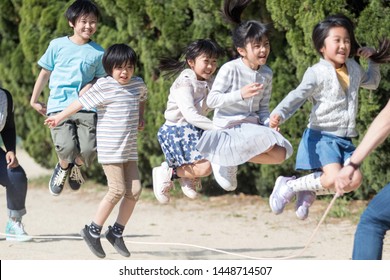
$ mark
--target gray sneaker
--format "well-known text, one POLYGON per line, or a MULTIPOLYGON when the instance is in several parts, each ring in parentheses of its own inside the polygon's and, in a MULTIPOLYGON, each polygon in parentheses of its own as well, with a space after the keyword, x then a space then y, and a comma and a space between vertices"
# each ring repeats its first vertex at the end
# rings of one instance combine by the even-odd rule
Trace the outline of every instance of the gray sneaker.
POLYGON ((89 227, 88 225, 84 225, 86 226, 81 230, 80 234, 83 238, 84 240, 87 244, 89 248, 96 256, 100 258, 104 258, 106 255, 102 247, 100 237, 96 238, 91 235, 89 231, 89 227))
POLYGON ((109 228, 106 232, 105 235, 107 240, 109 241, 119 254, 125 257, 130 257, 131 254, 130 253, 125 245, 124 241, 122 236, 120 237, 115 236, 112 230, 112 228, 110 225, 109 228))
POLYGON ((53 173, 49 182, 49 190, 52 195, 57 196, 62 192, 64 185, 70 169, 70 164, 67 169, 62 169, 59 163, 57 163, 53 173))

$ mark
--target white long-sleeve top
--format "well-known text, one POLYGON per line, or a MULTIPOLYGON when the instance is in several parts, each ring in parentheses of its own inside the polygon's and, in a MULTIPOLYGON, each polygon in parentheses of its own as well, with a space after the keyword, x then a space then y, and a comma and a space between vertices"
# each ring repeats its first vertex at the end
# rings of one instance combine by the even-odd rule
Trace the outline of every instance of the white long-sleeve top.
POLYGON ((272 89, 272 78, 273 74, 271 69, 267 65, 263 65, 257 70, 253 70, 244 63, 240 57, 224 64, 220 69, 217 74, 211 90, 207 99, 207 105, 211 108, 215 108, 213 119, 214 125, 221 128, 228 127, 236 123, 245 122, 255 122, 263 125, 269 117, 269 105, 272 89), (262 93, 251 98, 243 100, 241 96, 241 88, 247 85, 255 82, 264 84, 262 93))
POLYGON ((171 86, 170 93, 168 97, 167 106, 164 116, 166 120, 165 124, 170 125, 189 123, 204 130, 213 129, 213 124, 211 120, 205 116, 211 111, 207 106, 205 101, 211 87, 212 81, 203 81, 197 80, 195 72, 190 69, 184 69, 171 86))

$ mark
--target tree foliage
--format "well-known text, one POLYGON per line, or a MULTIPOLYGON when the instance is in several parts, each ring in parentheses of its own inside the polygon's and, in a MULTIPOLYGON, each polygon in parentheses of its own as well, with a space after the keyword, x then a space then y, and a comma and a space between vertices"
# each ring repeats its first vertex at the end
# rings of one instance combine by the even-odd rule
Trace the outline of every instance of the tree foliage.
MULTIPOLYGON (((221 60, 220 64, 233 58, 235 54, 231 39, 231 26, 222 19, 220 12, 224 0, 95 0, 103 14, 93 39, 105 48, 114 43, 126 43, 132 46, 139 56, 137 74, 144 78, 149 90, 149 97, 146 110, 146 130, 140 133, 139 142, 139 167, 143 183, 146 187, 151 185, 151 168, 161 163, 164 158, 156 137, 157 130, 164 121, 163 115, 170 85, 174 81, 161 78, 158 68, 159 58, 166 56, 180 56, 183 49, 189 42, 195 39, 208 37, 216 40, 226 49, 226 56, 221 60)), ((62 0, 1 0, 0 5, 0 83, 12 92, 15 100, 17 133, 23 140, 24 147, 35 160, 46 167, 52 168, 57 161, 48 128, 43 126, 44 119, 30 107, 29 100, 35 81, 40 70, 36 62, 44 52, 52 39, 72 33, 64 16, 65 9, 74 1, 62 0)), ((255 19, 265 22, 273 22, 274 30, 271 40, 271 53, 268 62, 274 73, 271 109, 291 90, 298 85, 306 68, 317 62, 319 58, 312 45, 311 34, 314 25, 329 14, 343 13, 351 17, 356 25, 356 37, 361 45, 377 46, 380 37, 389 37, 390 23, 389 1, 380 0, 322 0, 254 0, 244 12, 243 19, 255 19)), ((245 164, 239 167, 239 192, 268 196, 278 175, 294 174, 295 154, 282 165, 263 165, 245 164)), ((362 168, 365 178, 363 187, 352 195, 360 198, 369 196, 389 181, 390 177, 387 167, 390 163, 389 140, 365 161, 362 168)), ((389 98, 389 65, 381 66, 382 79, 379 90, 373 91, 361 90, 358 129, 361 136, 355 141, 358 143, 372 120, 389 98)), ((282 132, 291 142, 296 150, 307 123, 310 105, 306 104, 282 127, 282 132)), ((211 194, 223 193, 211 176, 203 179, 204 193, 211 194)), ((87 176, 101 182, 105 180, 100 166, 96 162, 93 167, 87 170, 87 176)), ((49 91, 46 87, 41 97, 41 101, 47 101, 49 91)))

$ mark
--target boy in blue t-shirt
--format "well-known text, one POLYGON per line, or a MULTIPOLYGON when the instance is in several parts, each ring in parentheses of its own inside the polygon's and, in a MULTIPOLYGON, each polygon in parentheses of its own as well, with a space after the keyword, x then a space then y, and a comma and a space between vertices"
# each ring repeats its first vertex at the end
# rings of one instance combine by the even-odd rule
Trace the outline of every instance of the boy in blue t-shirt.
MULTIPOLYGON (((100 13, 96 5, 88 0, 76 0, 67 10, 65 15, 74 35, 57 38, 51 41, 44 55, 39 59, 38 63, 42 68, 35 84, 30 102, 31 106, 42 115, 54 115, 60 112, 91 87, 95 80, 106 75, 102 63, 104 49, 99 45, 91 40, 91 36, 96 32, 100 13), (50 94, 46 105, 38 101, 39 96, 49 81, 50 94)), ((78 190, 84 181, 79 168, 82 164, 90 165, 96 156, 96 111, 83 110, 68 118, 55 128, 51 129, 51 135, 59 160, 50 179, 49 188, 52 195, 59 195, 63 189, 67 176, 69 185, 74 190, 78 190)))

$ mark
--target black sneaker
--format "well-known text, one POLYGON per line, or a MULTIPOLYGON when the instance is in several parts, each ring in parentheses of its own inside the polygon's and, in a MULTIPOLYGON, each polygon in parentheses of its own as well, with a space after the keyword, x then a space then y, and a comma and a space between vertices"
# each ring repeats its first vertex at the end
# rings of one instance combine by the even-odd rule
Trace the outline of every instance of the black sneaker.
POLYGON ((96 238, 95 238, 90 234, 88 225, 85 225, 85 228, 82 229, 80 233, 80 234, 83 238, 92 252, 98 257, 100 258, 104 258, 106 255, 103 249, 101 244, 100 237, 96 238))
POLYGON ((125 257, 129 257, 131 255, 127 248, 126 247, 122 236, 120 237, 116 237, 113 232, 111 226, 108 227, 110 228, 106 231, 105 235, 107 240, 111 243, 118 253, 125 257))
POLYGON ((63 170, 58 162, 53 173, 49 182, 49 190, 52 195, 57 196, 62 192, 66 179, 70 169, 69 166, 67 169, 63 170))
POLYGON ((81 173, 79 166, 78 166, 75 164, 70 164, 70 172, 68 180, 69 185, 72 190, 75 191, 79 190, 82 183, 83 184, 85 182, 81 173))

